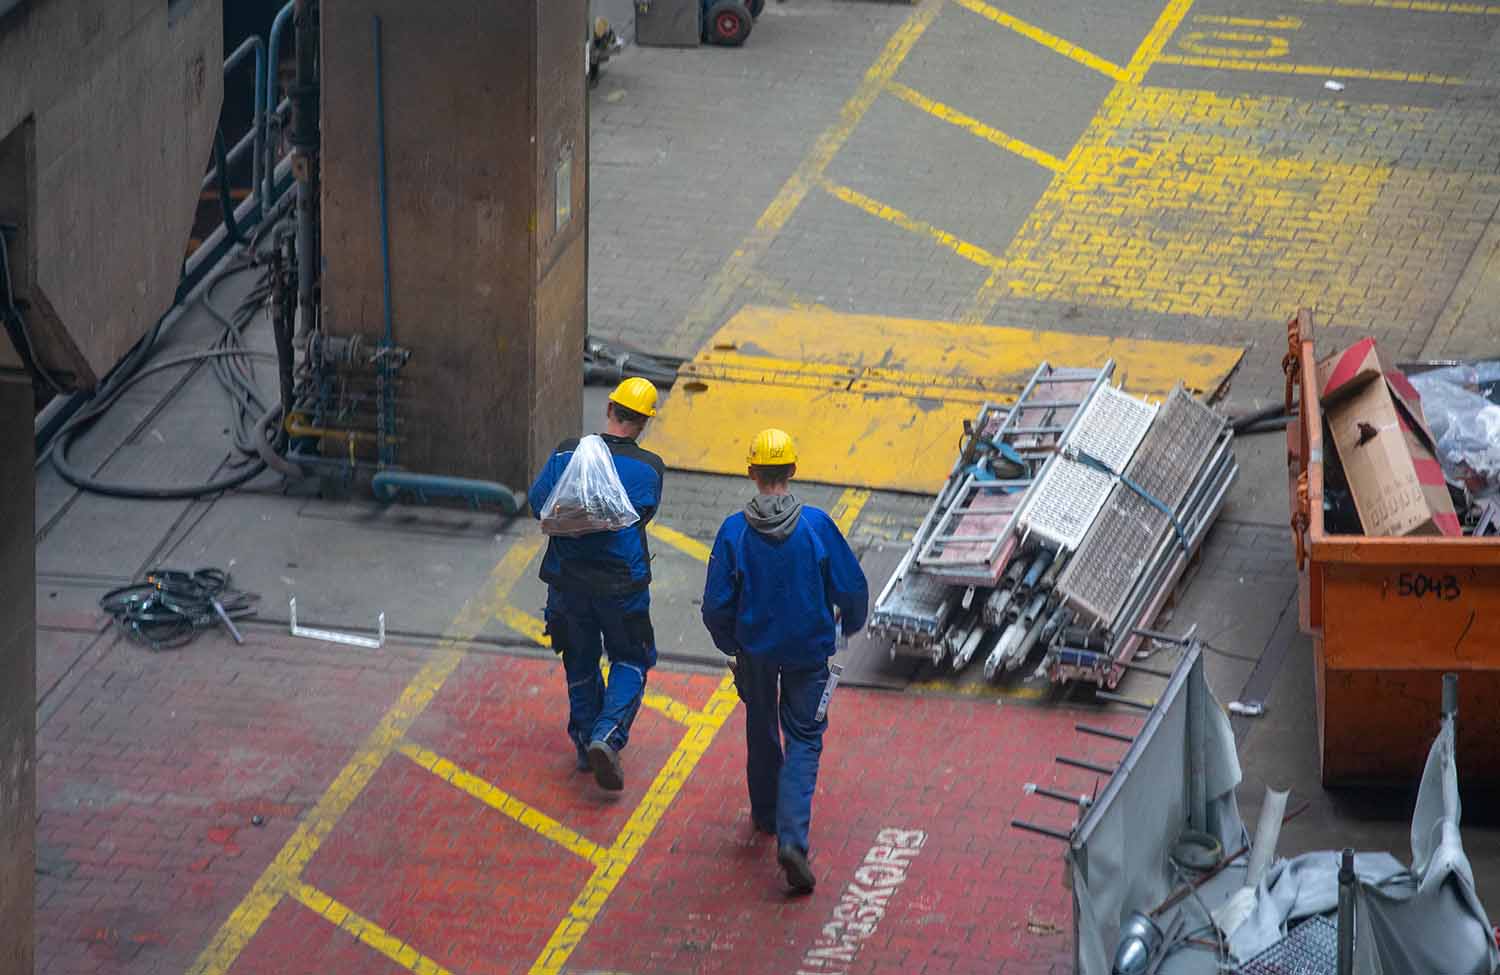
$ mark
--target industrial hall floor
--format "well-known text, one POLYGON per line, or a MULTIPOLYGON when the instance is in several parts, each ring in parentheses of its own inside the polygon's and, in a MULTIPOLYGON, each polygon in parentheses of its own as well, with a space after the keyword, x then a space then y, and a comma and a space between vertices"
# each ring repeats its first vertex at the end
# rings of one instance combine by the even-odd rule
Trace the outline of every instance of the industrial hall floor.
MULTIPOLYGON (((1079 690, 902 669, 836 692, 814 811, 812 897, 785 897, 771 847, 751 827, 745 794, 742 713, 698 618, 707 543, 749 492, 744 478, 670 470, 655 532, 654 616, 662 658, 625 759, 625 792, 608 796, 572 768, 561 666, 541 642, 540 536, 530 519, 285 492, 269 477, 218 499, 144 503, 76 493, 48 465, 38 468, 38 969, 39 973, 763 973, 830 969, 818 941, 870 852, 898 834, 925 838, 846 970, 873 973, 1070 972, 1071 909, 1058 842, 1009 828, 1018 813, 1065 829, 1068 812, 1028 803, 1025 782, 1084 793, 1097 776, 1054 763, 1058 753, 1104 762, 1119 752, 1072 729, 1128 721, 1079 690), (240 646, 216 631, 176 651, 153 652, 123 640, 98 613, 99 595, 154 565, 226 567, 263 601, 240 646), (303 624, 368 633, 385 613, 387 645, 368 650, 290 637, 286 609, 294 595, 303 624)), ((923 0, 916 4, 791 0, 769 4, 744 49, 626 49, 592 92, 590 312, 592 334, 686 359, 747 306, 799 309, 836 327, 851 314, 1243 348, 1226 404, 1239 411, 1279 399, 1287 316, 1313 306, 1326 338, 1373 334, 1400 360, 1485 352, 1493 319, 1500 194, 1500 4, 1378 0, 923 0)), ((1269 783, 1313 805, 1283 832, 1282 851, 1351 846, 1409 856, 1410 795, 1319 787, 1310 642, 1298 632, 1283 441, 1273 433, 1237 443, 1243 473, 1166 625, 1197 624, 1214 648, 1208 677, 1220 701, 1263 697, 1265 717, 1238 719, 1247 819, 1269 783)), ((159 375, 132 391, 76 450, 80 466, 113 480, 205 480, 230 454, 225 407, 208 371, 159 375)), ((811 483, 798 493, 835 514, 872 574, 913 534, 931 498, 919 493, 811 483)), ((1500 831, 1492 802, 1469 802, 1464 834, 1482 897, 1500 898, 1500 831)), ((219 325, 195 302, 175 318, 162 355, 208 346, 219 325)), ((212 299, 228 308, 251 282, 227 278, 212 299)), ((584 416, 598 421, 603 399, 589 389, 584 416)), ((248 336, 270 348, 263 322, 248 336)))

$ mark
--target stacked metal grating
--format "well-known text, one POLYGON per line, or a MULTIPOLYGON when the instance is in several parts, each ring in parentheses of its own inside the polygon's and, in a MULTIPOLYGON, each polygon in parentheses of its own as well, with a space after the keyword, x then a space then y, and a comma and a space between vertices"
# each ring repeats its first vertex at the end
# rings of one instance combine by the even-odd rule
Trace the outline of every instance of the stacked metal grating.
POLYGON ((911 546, 877 599, 869 622, 872 633, 889 640, 892 656, 930 657, 936 664, 967 642, 970 654, 984 634, 976 594, 996 587, 1017 546, 1017 512, 1033 480, 1053 458, 1084 407, 1104 387, 1113 369, 1112 361, 1097 369, 1058 368, 1044 362, 1038 367, 1012 406, 986 404, 966 430, 965 444, 944 487, 929 510, 911 546))
POLYGON ((1117 663, 1127 660, 1141 640, 1133 631, 1151 624, 1222 505, 1238 469, 1230 447, 1231 433, 1224 419, 1177 387, 1160 410, 1083 541, 1058 580, 1057 591, 1065 604, 1077 613, 1077 624, 1100 632, 1106 648, 1083 652, 1060 643, 1052 648, 1051 661, 1054 679, 1086 677, 1113 685, 1118 677, 1117 663))

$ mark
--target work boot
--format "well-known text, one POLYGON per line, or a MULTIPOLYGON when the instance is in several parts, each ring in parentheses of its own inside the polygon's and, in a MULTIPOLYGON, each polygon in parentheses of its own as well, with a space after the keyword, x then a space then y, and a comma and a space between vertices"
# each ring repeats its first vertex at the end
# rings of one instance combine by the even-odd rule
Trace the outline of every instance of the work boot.
POLYGON ((597 740, 590 743, 587 750, 587 757, 596 781, 601 788, 610 791, 619 791, 623 789, 623 772, 621 762, 616 750, 604 741, 597 740))
POLYGON ((586 749, 581 746, 576 746, 576 771, 581 773, 584 772, 590 772, 592 767, 590 763, 586 749))
POLYGON ((754 825, 755 830, 759 833, 771 836, 775 836, 778 831, 775 823, 755 820, 754 825))
POLYGON ((799 894, 809 894, 814 890, 816 881, 804 852, 792 845, 783 843, 779 845, 777 857, 778 862, 785 872, 786 879, 793 892, 799 894))

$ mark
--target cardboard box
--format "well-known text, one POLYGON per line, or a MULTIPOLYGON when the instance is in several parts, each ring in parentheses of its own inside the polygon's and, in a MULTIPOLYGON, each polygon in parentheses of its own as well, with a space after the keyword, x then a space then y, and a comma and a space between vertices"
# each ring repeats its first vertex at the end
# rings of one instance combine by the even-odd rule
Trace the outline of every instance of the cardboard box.
POLYGON ((1384 367, 1374 340, 1367 338, 1318 364, 1320 399, 1366 535, 1376 536, 1431 535, 1461 535, 1461 529, 1437 457, 1435 441, 1425 421, 1418 393, 1401 372, 1384 367))

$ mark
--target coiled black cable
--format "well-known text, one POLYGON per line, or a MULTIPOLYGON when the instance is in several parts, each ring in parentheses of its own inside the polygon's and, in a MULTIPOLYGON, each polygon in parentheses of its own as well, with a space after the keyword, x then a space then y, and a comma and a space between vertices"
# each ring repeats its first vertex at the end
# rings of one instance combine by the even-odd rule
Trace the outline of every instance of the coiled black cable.
POLYGON ((231 589, 229 572, 211 567, 189 572, 167 569, 153 569, 147 572, 143 581, 112 590, 101 597, 100 607, 112 617, 125 635, 134 642, 156 651, 178 648, 192 642, 200 632, 255 613, 259 598, 258 594, 231 589))

